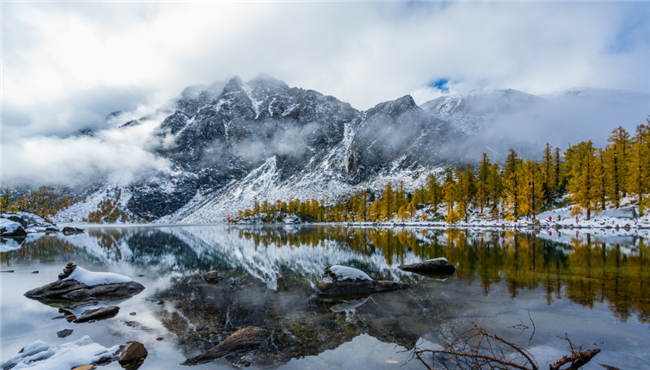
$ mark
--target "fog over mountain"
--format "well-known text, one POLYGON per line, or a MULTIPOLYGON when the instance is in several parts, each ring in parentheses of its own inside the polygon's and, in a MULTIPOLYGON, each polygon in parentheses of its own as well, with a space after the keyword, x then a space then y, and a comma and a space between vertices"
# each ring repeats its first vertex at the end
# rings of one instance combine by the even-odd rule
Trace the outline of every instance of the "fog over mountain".
POLYGON ((97 204, 106 188, 118 186, 124 190, 124 204, 133 214, 166 222, 216 222, 239 209, 251 206, 255 197, 261 200, 320 199, 346 196, 359 189, 381 189, 387 181, 404 181, 409 190, 419 184, 429 172, 471 163, 476 164, 485 151, 493 161, 503 162, 509 148, 515 148, 523 158, 538 159, 546 142, 562 147, 584 140, 593 140, 596 145, 604 145, 610 131, 619 124, 631 131, 648 116, 650 95, 618 90, 579 88, 542 96, 537 96, 510 89, 473 91, 465 94, 444 96, 419 105, 409 95, 381 103, 363 112, 334 97, 288 85, 265 74, 246 82, 237 77, 207 85, 191 86, 147 116, 133 119, 133 113, 119 112, 109 115, 103 129, 88 129, 63 137, 41 137, 22 142, 16 153, 31 153, 27 156, 17 156, 3 167, 6 182, 81 186, 98 190, 87 202, 73 206, 59 215, 63 219, 85 217, 97 204))

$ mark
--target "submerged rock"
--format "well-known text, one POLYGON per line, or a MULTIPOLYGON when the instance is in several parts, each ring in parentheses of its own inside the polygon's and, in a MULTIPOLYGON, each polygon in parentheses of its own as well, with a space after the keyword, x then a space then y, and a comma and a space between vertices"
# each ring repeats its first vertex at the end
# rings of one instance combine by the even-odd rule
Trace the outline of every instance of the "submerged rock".
POLYGON ((134 369, 139 367, 148 355, 148 352, 143 344, 137 341, 133 341, 126 346, 122 351, 118 359, 118 363, 124 367, 130 369, 134 369))
POLYGON ((402 265, 398 266, 399 269, 404 271, 428 274, 452 275, 455 271, 455 267, 450 263, 443 257, 425 261, 421 263, 412 264, 406 265, 402 265))
POLYGON ((72 334, 73 332, 73 330, 69 329, 65 329, 56 333, 58 338, 64 338, 72 334))
POLYGON ((388 281, 377 281, 373 280, 363 271, 353 268, 337 265, 326 268, 322 278, 322 283, 319 287, 319 297, 363 297, 374 293, 409 288, 410 285, 398 282, 388 281))
POLYGON ((195 357, 188 359, 180 365, 191 366, 206 363, 225 356, 253 350, 258 348, 267 342, 271 336, 271 332, 265 329, 250 326, 239 330, 230 336, 213 348, 195 357))
POLYGON ((119 311, 119 306, 107 306, 109 307, 104 307, 86 310, 82 312, 81 316, 72 321, 75 323, 82 323, 92 321, 94 321, 111 318, 117 315, 119 311))
POLYGON ((128 277, 112 273, 92 272, 76 266, 71 263, 67 264, 63 274, 59 275, 59 280, 41 287, 33 289, 23 294, 29 298, 49 300, 84 300, 90 298, 119 298, 130 297, 139 293, 145 289, 143 285, 132 280, 128 277))
POLYGON ((392 291, 402 289, 407 289, 411 287, 409 284, 399 282, 387 281, 377 281, 371 280, 369 281, 343 281, 331 283, 324 283, 319 286, 319 297, 325 298, 332 297, 362 297, 370 295, 374 293, 392 291))

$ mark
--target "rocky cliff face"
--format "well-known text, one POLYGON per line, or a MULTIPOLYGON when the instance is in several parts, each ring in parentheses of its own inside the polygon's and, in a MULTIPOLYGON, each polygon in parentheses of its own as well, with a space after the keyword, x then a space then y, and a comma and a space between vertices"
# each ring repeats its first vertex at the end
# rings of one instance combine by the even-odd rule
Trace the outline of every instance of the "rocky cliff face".
MULTIPOLYGON (((526 127, 531 114, 548 109, 548 102, 577 97, 573 90, 543 98, 514 90, 480 90, 461 95, 445 96, 418 106, 410 95, 380 103, 366 111, 360 111, 332 96, 326 96, 315 91, 292 87, 271 77, 263 75, 245 83, 237 77, 224 82, 187 87, 178 99, 160 108, 156 114, 166 116, 153 132, 151 149, 172 163, 169 169, 132 184, 119 184, 131 194, 127 207, 133 214, 166 222, 219 222, 229 213, 251 206, 255 197, 261 200, 326 198, 335 199, 359 189, 381 189, 387 181, 404 181, 407 188, 412 188, 430 171, 477 161, 485 151, 497 162, 505 158, 508 148, 513 147, 524 157, 537 158, 545 141, 537 137, 513 136, 511 128, 526 127)), ((609 99, 629 101, 631 96, 648 102, 648 95, 611 93, 581 89, 579 96, 595 95, 609 99)), ((121 128, 135 125, 150 117, 124 123, 121 128)))

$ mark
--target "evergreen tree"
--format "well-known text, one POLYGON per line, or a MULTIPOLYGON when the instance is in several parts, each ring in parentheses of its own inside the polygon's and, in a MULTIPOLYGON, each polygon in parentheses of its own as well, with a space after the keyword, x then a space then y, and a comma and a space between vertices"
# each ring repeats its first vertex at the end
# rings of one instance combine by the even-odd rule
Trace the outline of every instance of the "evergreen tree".
POLYGON ((487 188, 488 198, 491 203, 491 207, 493 208, 497 207, 498 203, 502 196, 502 189, 503 187, 502 182, 502 178, 500 172, 500 168, 498 164, 491 164, 489 175, 488 173, 487 188))
POLYGON ((373 221, 377 221, 382 219, 382 207, 380 199, 376 199, 371 206, 369 210, 369 215, 371 220, 373 221))
POLYGON ((483 208, 488 206, 490 199, 490 195, 488 183, 488 179, 490 175, 490 170, 491 166, 490 162, 486 153, 483 153, 483 157, 480 163, 479 168, 477 175, 476 190, 476 202, 480 209, 480 212, 483 213, 483 208))
POLYGON ((521 209, 522 213, 526 213, 527 217, 531 217, 534 219, 536 215, 543 205, 545 200, 544 185, 544 173, 538 164, 527 159, 525 166, 522 166, 525 172, 524 176, 524 180, 522 184, 522 196, 523 200, 521 209))
POLYGON ((630 193, 636 197, 641 210, 644 204, 644 196, 650 192, 650 120, 648 125, 639 125, 636 130, 636 134, 632 141, 633 142, 630 153, 628 165, 628 183, 627 187, 630 193))
POLYGON ((445 217, 445 221, 449 223, 456 223, 458 219, 457 214, 454 210, 455 201, 456 185, 450 181, 446 181, 443 186, 443 201, 446 205, 447 212, 447 216, 445 217))
POLYGON ((556 176, 552 148, 549 143, 547 143, 543 152, 542 165, 541 165, 543 173, 543 189, 545 194, 550 198, 551 190, 557 186, 557 178, 556 176))
POLYGON ((522 172, 522 160, 518 157, 516 152, 511 148, 508 156, 507 156, 502 177, 503 177, 503 183, 504 203, 508 208, 509 216, 516 220, 519 216, 521 204, 521 184, 522 180, 521 176, 522 172))
POLYGON ((621 198, 625 197, 627 192, 628 174, 628 159, 631 149, 631 142, 629 134, 620 126, 613 130, 611 135, 607 140, 609 144, 606 149, 605 154, 605 168, 607 176, 606 181, 610 201, 618 208, 620 205, 621 198))
POLYGON ((439 183, 434 173, 428 173, 426 180, 426 196, 425 203, 432 205, 436 210, 442 201, 442 188, 439 183))
POLYGON ((570 154, 565 156, 567 159, 567 165, 571 174, 568 186, 571 201, 587 212, 587 220, 589 220, 591 215, 591 211, 595 209, 594 205, 596 197, 595 187, 597 184, 595 180, 594 173, 596 166, 595 150, 591 141, 586 142, 582 142, 577 145, 570 148, 570 154))
POLYGON ((602 210, 606 210, 607 200, 607 195, 606 178, 604 161, 605 155, 603 149, 597 148, 594 153, 595 157, 594 166, 594 175, 593 173, 595 187, 594 192, 594 207, 602 210))
POLYGON ((382 206, 383 220, 389 221, 393 218, 393 214, 395 211, 395 196, 393 191, 391 182, 389 182, 385 185, 385 189, 382 195, 382 203, 381 201, 382 206))

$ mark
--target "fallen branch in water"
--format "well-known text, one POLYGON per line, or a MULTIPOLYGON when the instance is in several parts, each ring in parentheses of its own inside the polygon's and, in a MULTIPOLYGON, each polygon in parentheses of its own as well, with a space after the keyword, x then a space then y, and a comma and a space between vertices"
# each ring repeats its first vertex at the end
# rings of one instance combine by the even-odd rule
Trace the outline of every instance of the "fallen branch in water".
POLYGON ((437 365, 445 369, 453 368, 468 369, 479 369, 483 368, 496 369, 538 370, 538 366, 533 357, 528 351, 495 335, 490 334, 472 322, 474 328, 464 332, 450 342, 444 345, 442 350, 419 349, 415 348, 412 354, 412 358, 417 358, 429 369, 435 369, 437 365), (432 353, 434 357, 433 362, 433 367, 429 366, 422 357, 425 352, 432 353), (514 349, 514 356, 511 354, 514 349))
POLYGON ((563 357, 550 366, 550 370, 558 370, 564 365, 568 363, 572 363, 572 365, 565 370, 573 370, 578 369, 583 366, 587 363, 595 356, 600 352, 600 349, 586 350, 588 351, 582 351, 582 346, 577 347, 571 342, 566 333, 565 332, 565 337, 557 337, 561 339, 567 340, 570 346, 572 354, 563 357))
MULTIPOLYGON (((496 369, 507 370, 511 369, 528 370, 539 370, 539 366, 532 354, 522 347, 497 336, 489 333, 472 322, 473 328, 462 333, 443 345, 441 350, 413 348, 410 360, 417 358, 428 370, 439 369, 488 369, 492 370, 496 369), (426 353, 431 353, 433 357, 430 366, 422 355, 426 353)), ((568 340, 571 350, 571 354, 563 357, 552 365, 550 365, 550 370, 559 370, 563 365, 571 363, 570 367, 563 370, 575 370, 583 366, 599 353, 599 349, 583 351, 581 346, 575 346, 566 335, 563 339, 568 340)))

